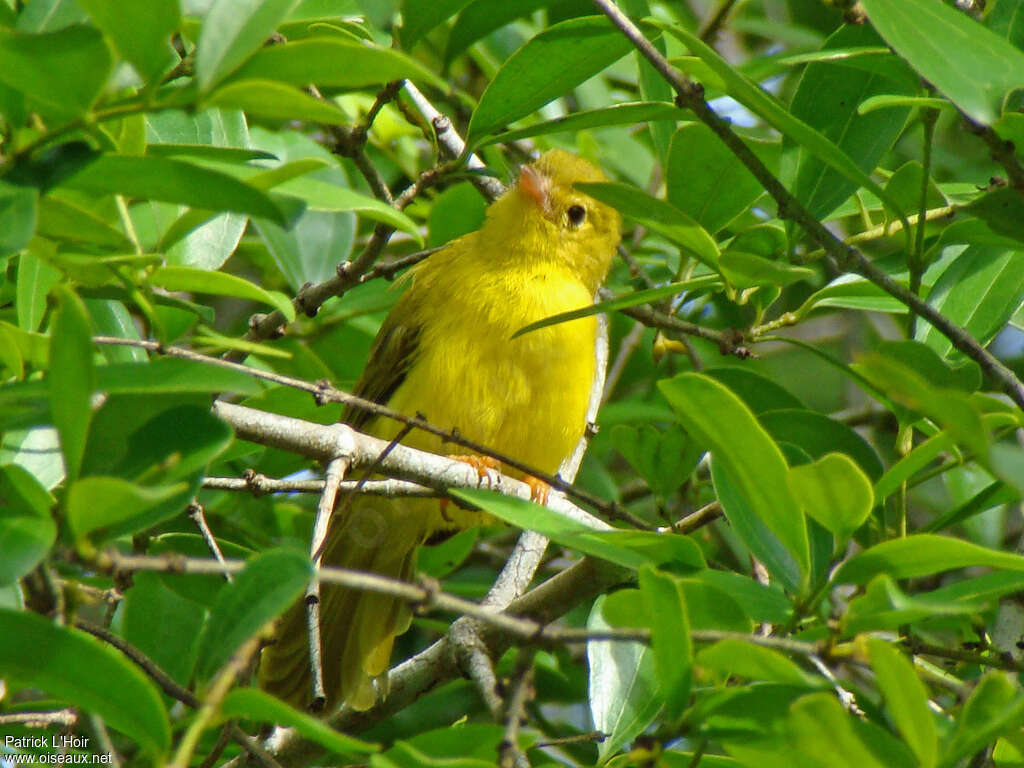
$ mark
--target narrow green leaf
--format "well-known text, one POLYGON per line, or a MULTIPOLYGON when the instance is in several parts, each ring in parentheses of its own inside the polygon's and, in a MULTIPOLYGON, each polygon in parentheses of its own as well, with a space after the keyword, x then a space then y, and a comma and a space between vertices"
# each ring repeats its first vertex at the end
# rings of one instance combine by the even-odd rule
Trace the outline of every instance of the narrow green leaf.
POLYGON ((934 720, 928 708, 928 694, 909 661, 887 641, 877 638, 869 638, 868 643, 869 658, 880 690, 885 700, 888 709, 900 733, 910 746, 922 768, 933 768, 936 764, 938 749, 938 738, 934 720))
POLYGON ((150 395, 180 393, 209 393, 230 392, 246 395, 255 395, 263 391, 264 387, 253 377, 234 371, 193 361, 173 359, 156 359, 142 363, 115 363, 98 368, 96 391, 112 394, 141 394, 150 395))
POLYGON ((699 569, 704 567, 703 557, 694 542, 685 537, 640 531, 596 530, 539 505, 520 499, 482 490, 468 489, 450 489, 452 495, 477 506, 510 524, 526 530, 536 531, 560 545, 633 569, 646 565, 656 566, 672 564, 689 569, 699 569))
POLYGON ((688 123, 679 127, 672 138, 667 159, 666 175, 667 197, 671 204, 690 215, 710 233, 716 233, 725 227, 764 192, 761 184, 732 152, 728 150, 707 126, 699 123, 688 123))
POLYGON ((127 253, 134 251, 134 245, 122 232, 90 211, 73 202, 49 194, 39 199, 39 215, 38 230, 40 234, 49 238, 82 244, 106 246, 120 252, 127 253))
POLYGON ((357 739, 328 726, 320 720, 293 708, 264 692, 253 688, 237 688, 229 693, 220 706, 221 715, 227 719, 249 719, 264 723, 293 728, 303 736, 325 748, 333 754, 348 756, 365 755, 380 750, 379 745, 357 739))
POLYGON ((694 439, 711 450, 713 461, 730 479, 738 491, 760 519, 784 544, 796 561, 805 581, 809 570, 809 554, 806 524, 801 510, 787 484, 788 467, 779 448, 739 398, 715 380, 700 374, 684 374, 673 379, 660 381, 657 385, 675 411, 682 425, 694 439))
POLYGON ((789 714, 789 726, 790 736, 800 754, 813 759, 824 768, 847 768, 853 764, 861 768, 885 768, 857 735, 851 715, 845 711, 834 693, 822 693, 806 695, 793 704, 789 714))
POLYGON ((776 99, 742 76, 712 48, 690 31, 678 26, 652 21, 658 27, 664 29, 681 40, 692 52, 698 56, 719 76, 725 81, 730 95, 790 139, 859 187, 865 187, 887 206, 904 223, 904 231, 909 239, 910 227, 898 206, 883 189, 844 152, 822 133, 795 117, 776 99))
POLYGON ((629 125, 647 121, 668 120, 676 121, 687 117, 688 113, 669 102, 628 102, 597 109, 580 111, 561 117, 537 123, 527 127, 501 133, 482 139, 477 146, 505 143, 525 138, 556 133, 575 133, 592 128, 616 125, 629 125))
MULTIPOLYGON (((1024 267, 1024 244, 1018 251, 989 246, 970 246, 957 257, 941 275, 928 296, 928 302, 952 322, 964 328, 983 345, 989 343, 1005 327, 1024 300, 1024 281, 1019 280, 1024 267)), ((916 337, 945 357, 964 357, 947 338, 930 325, 921 323, 916 337)))
POLYGON ((422 37, 449 18, 457 13, 468 4, 470 0, 402 0, 402 24, 399 30, 399 36, 403 48, 410 50, 422 37))
POLYGON ((52 325, 49 370, 50 402, 54 423, 58 431, 68 477, 72 479, 77 477, 82 461, 91 414, 91 395, 94 387, 95 375, 92 356, 93 352, 88 314, 80 299, 68 287, 58 287, 59 308, 52 325))
POLYGON ((294 551, 272 550, 253 557, 242 572, 236 575, 233 583, 225 586, 219 593, 199 643, 198 660, 196 672, 200 679, 209 680, 242 644, 287 608, 302 591, 313 573, 307 557, 294 551))
POLYGON ((979 681, 964 705, 956 724, 956 728, 952 738, 947 744, 941 762, 942 766, 954 766, 965 757, 973 754, 995 739, 999 734, 1020 728, 1024 715, 1024 695, 1019 694, 1019 687, 1010 675, 1002 672, 990 672, 979 681))
POLYGON ((155 685, 119 653, 79 631, 55 625, 41 615, 0 608, 0 619, 5 631, 0 634, 0 665, 8 682, 38 688, 84 711, 102 716, 107 725, 135 739, 154 760, 170 746, 170 728, 167 715, 155 685))
POLYGON ((170 291, 186 291, 200 293, 231 296, 266 303, 280 310, 289 322, 295 319, 295 311, 290 300, 280 292, 269 291, 244 279, 225 272, 196 269, 189 267, 171 267, 158 268, 149 275, 148 282, 152 285, 158 286, 170 291))
POLYGON ((206 105, 242 110, 249 114, 272 119, 301 121, 332 125, 340 125, 351 122, 345 113, 331 102, 318 100, 292 86, 269 80, 246 79, 233 81, 213 91, 205 101, 206 105))
MULTIPOLYGON (((901 591, 892 578, 885 574, 880 574, 871 580, 864 592, 850 601, 849 606, 841 620, 843 636, 851 636, 864 632, 884 630, 895 630, 902 626, 946 616, 965 616, 977 613, 985 608, 983 598, 973 596, 967 590, 957 596, 942 594, 942 590, 910 596, 901 591)), ((1002 572, 999 576, 1014 576, 1016 585, 1024 581, 1024 574, 1009 574, 1002 572)))
POLYGON ((36 229, 38 193, 35 188, 18 186, 6 183, 0 178, 0 255, 19 251, 27 246, 36 229))
MULTIPOLYGON (((901 133, 911 109, 903 105, 862 115, 857 108, 865 98, 882 93, 914 93, 917 84, 893 80, 884 73, 854 68, 839 62, 816 62, 805 69, 790 105, 791 114, 830 140, 864 173, 870 174, 901 133)), ((862 185, 857 180, 847 177, 804 147, 795 151, 791 168, 792 176, 784 174, 783 179, 797 198, 804 202, 811 214, 820 219, 828 215, 862 185)), ((870 27, 863 25, 843 25, 825 42, 825 50, 854 46, 875 47, 883 42, 870 27)))
POLYGON ((75 25, 51 33, 29 34, 0 29, 0 82, 25 94, 28 101, 35 109, 59 120, 70 120, 83 114, 91 107, 106 83, 113 65, 112 57, 101 33, 92 27, 75 25))
POLYGON ((136 517, 141 517, 153 507, 187 490, 187 484, 181 483, 171 486, 143 487, 115 477, 92 476, 76 481, 69 490, 66 503, 69 526, 75 537, 81 539, 98 530, 121 524, 136 517))
POLYGON ((119 609, 122 630, 125 640, 143 652, 174 680, 185 686, 189 684, 196 659, 196 641, 205 619, 205 609, 200 603, 177 594, 164 585, 160 573, 138 572, 133 574, 132 582, 119 609))
MULTIPOLYGON (((444 65, 446 69, 455 58, 476 42, 518 18, 522 18, 543 7, 556 6, 560 4, 559 0, 504 0, 500 3, 495 3, 491 0, 474 0, 461 3, 464 7, 450 30, 444 54, 444 65)), ((561 0, 562 5, 572 0, 561 0)))
POLYGON ((574 186, 580 190, 600 201, 612 206, 628 217, 661 234, 683 248, 713 270, 718 271, 719 251, 714 239, 692 218, 668 203, 656 198, 628 184, 610 182, 606 183, 581 183, 574 186))
POLYGON ((871 481, 850 457, 842 453, 831 453, 812 463, 790 468, 787 478, 792 492, 807 514, 816 520, 836 536, 839 542, 845 542, 870 514, 874 501, 871 481))
POLYGON ((471 117, 466 137, 467 147, 471 149, 485 136, 534 111, 605 69, 631 50, 633 45, 603 16, 589 16, 566 20, 545 29, 528 41, 507 60, 488 85, 471 117))
POLYGON ((172 67, 177 58, 170 44, 170 36, 177 30, 181 20, 180 0, 148 0, 144 3, 109 0, 77 0, 89 14, 94 23, 110 38, 120 56, 131 63, 145 83, 149 83, 172 67))
MULTIPOLYGON (((645 644, 630 642, 592 641, 587 644, 589 675, 588 693, 591 715, 596 729, 607 735, 598 748, 601 761, 615 754, 628 742, 648 727, 657 717, 662 707, 663 698, 660 694, 661 682, 656 672, 653 652, 645 644)), ((591 630, 610 629, 611 625, 602 613, 610 596, 601 596, 594 603, 586 626, 591 630)), ((642 626, 644 621, 634 624, 642 626)))
POLYGON ((299 0, 215 0, 205 17, 198 40, 195 69, 196 81, 201 91, 208 91, 219 81, 236 69, 266 41, 299 0))
POLYGON ((0 548, 4 555, 0 560, 0 586, 11 584, 33 569, 46 555, 55 540, 57 531, 55 522, 50 516, 50 510, 55 502, 53 498, 27 470, 15 463, 0 467, 0 548))
POLYGON ((132 157, 107 154, 100 156, 65 182, 67 186, 88 192, 121 194, 129 197, 183 204, 196 208, 221 211, 234 211, 266 218, 286 226, 300 212, 284 200, 276 199, 228 175, 182 161, 159 157, 132 157))
MULTIPOLYGON (((778 443, 788 443, 797 446, 806 452, 811 459, 819 459, 830 453, 836 452, 844 454, 854 460, 861 471, 872 480, 878 479, 883 473, 883 465, 873 447, 852 428, 841 422, 809 409, 782 408, 765 411, 758 414, 759 421, 778 443)), ((731 389, 736 390, 731 381, 725 381, 731 389)))
POLYGON ((772 260, 753 254, 730 249, 720 254, 719 267, 722 274, 734 288, 741 289, 762 286, 785 286, 790 284, 815 278, 817 273, 809 268, 792 265, 785 262, 772 260))
POLYGON ((690 635, 685 599, 681 585, 676 577, 646 566, 639 571, 639 586, 647 608, 652 634, 651 646, 655 657, 655 666, 664 700, 664 713, 669 723, 677 723, 686 709, 689 699, 693 650, 690 635))
POLYGON ((1010 91, 1024 86, 1024 54, 1006 40, 953 8, 932 0, 866 0, 863 4, 872 24, 898 54, 909 62, 919 74, 947 96, 971 118, 983 124, 991 124, 1000 114, 1003 100, 1010 91))
POLYGON ((930 534, 919 534, 884 542, 859 553, 843 563, 833 576, 833 583, 865 584, 879 573, 886 573, 896 579, 918 577, 955 569, 977 566, 986 566, 1016 571, 1024 571, 1024 556, 988 549, 967 541, 930 534))
POLYGON ((736 675, 754 681, 767 681, 806 688, 820 688, 826 685, 825 681, 814 677, 805 672, 778 651, 735 639, 726 639, 699 651, 695 660, 696 665, 703 668, 717 671, 729 676, 736 675))
POLYGON ((891 94, 880 94, 864 99, 858 106, 857 111, 860 116, 878 110, 896 107, 903 107, 935 109, 945 109, 950 110, 955 108, 950 102, 940 98, 891 94))
POLYGON ((322 86, 345 88, 356 88, 379 85, 406 78, 426 83, 443 90, 447 88, 444 81, 410 57, 400 52, 339 38, 317 37, 266 47, 260 50, 234 74, 233 79, 273 80, 301 87, 312 83, 322 86))
POLYGON ((304 201, 311 211, 338 212, 351 211, 408 233, 422 243, 422 237, 419 226, 405 214, 381 201, 348 188, 326 182, 306 175, 282 183, 275 187, 277 191, 291 195, 304 201))
POLYGON ((47 308, 47 297, 60 278, 60 272, 37 254, 34 242, 33 247, 20 255, 18 263, 16 297, 16 307, 19 328, 32 332, 38 330, 47 308))
POLYGON ((713 275, 706 275, 694 279, 672 283, 654 288, 634 292, 629 294, 598 302, 590 306, 552 316, 528 325, 517 331, 511 338, 514 339, 538 329, 580 318, 626 308, 656 301, 690 291, 714 290, 721 287, 722 283, 718 277, 713 275))

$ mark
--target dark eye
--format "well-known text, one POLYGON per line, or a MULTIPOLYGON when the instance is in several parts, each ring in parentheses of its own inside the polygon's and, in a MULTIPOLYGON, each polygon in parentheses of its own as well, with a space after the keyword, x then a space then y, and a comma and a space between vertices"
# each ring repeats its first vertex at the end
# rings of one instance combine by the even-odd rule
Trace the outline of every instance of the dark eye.
POLYGON ((567 216, 570 223, 575 227, 579 227, 584 221, 586 217, 586 209, 582 206, 577 204, 569 207, 567 211, 567 216))

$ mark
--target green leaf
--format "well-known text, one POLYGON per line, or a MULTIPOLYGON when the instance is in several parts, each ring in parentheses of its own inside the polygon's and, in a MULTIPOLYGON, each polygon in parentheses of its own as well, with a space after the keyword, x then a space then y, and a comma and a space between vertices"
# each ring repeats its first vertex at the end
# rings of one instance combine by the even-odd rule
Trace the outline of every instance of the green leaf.
POLYGON ((736 675, 754 681, 767 681, 806 688, 820 688, 825 686, 823 681, 806 673, 778 651, 736 639, 725 639, 699 651, 694 663, 701 668, 718 671, 726 676, 736 675))
POLYGON ((33 569, 46 555, 55 540, 57 531, 56 524, 50 516, 50 509, 55 503, 53 498, 27 470, 15 463, 0 467, 0 549, 5 555, 0 561, 0 585, 11 584, 33 569))
POLYGON ((1020 727, 1024 716, 1024 696, 1019 693, 1018 686, 1010 675, 1000 672, 990 672, 979 681, 964 705, 956 724, 956 729, 942 756, 941 765, 953 766, 966 757, 973 754, 1000 735, 1020 727))
POLYGON ((693 650, 690 635, 685 596, 678 578, 655 570, 648 565, 639 571, 639 584, 650 621, 651 633, 651 645, 655 659, 655 666, 664 700, 664 713, 669 724, 677 723, 686 709, 689 699, 693 650))
POLYGON ((961 209, 987 223, 991 231, 1015 240, 1024 246, 1024 203, 1016 190, 1009 188, 997 188, 973 200, 961 209))
MULTIPOLYGON (((882 93, 912 93, 914 86, 893 80, 884 73, 852 68, 844 62, 816 62, 805 69, 790 105, 792 115, 820 132, 843 152, 865 173, 871 173, 902 131, 910 112, 909 107, 903 106, 862 114, 857 109, 865 98, 882 93)), ((792 178, 789 188, 817 219, 824 218, 861 186, 856 180, 847 177, 807 150, 796 150, 792 159, 792 178)), ((873 30, 863 25, 844 25, 828 39, 823 49, 878 46, 881 41, 873 30)))
MULTIPOLYGON (((762 420, 764 415, 773 411, 806 411, 804 404, 790 392, 777 382, 746 367, 728 366, 729 367, 711 368, 702 373, 707 376, 714 379, 727 387, 744 402, 746 406, 762 420)), ((771 433, 773 427, 767 427, 771 433)))
POLYGON ((755 621, 773 623, 786 623, 792 614, 792 606, 779 586, 767 587, 746 576, 736 573, 711 569, 705 569, 694 574, 689 580, 705 582, 729 595, 741 608, 744 613, 755 621))
POLYGON ((955 569, 977 566, 986 566, 1024 572, 1024 557, 985 548, 967 541, 930 534, 919 534, 884 542, 859 553, 843 563, 833 576, 833 583, 865 584, 879 573, 886 573, 895 579, 914 578, 955 569))
POLYGON ((902 219, 908 238, 910 228, 902 213, 890 196, 841 149, 819 131, 791 114, 778 100, 761 89, 738 72, 712 48, 690 31, 678 26, 652 21, 655 26, 664 29, 682 41, 691 51, 702 59, 726 84, 730 95, 798 145, 854 184, 854 188, 865 187, 902 219))
POLYGON ((353 41, 326 37, 314 38, 265 47, 258 52, 235 73, 233 79, 273 80, 304 88, 311 83, 321 86, 344 88, 358 88, 385 84, 394 80, 409 79, 425 83, 443 90, 448 87, 440 78, 411 58, 401 52, 376 47, 353 41))
POLYGON ((198 39, 195 68, 195 78, 200 90, 206 92, 236 69, 252 54, 261 47, 296 4, 298 0, 215 0, 206 15, 198 39))
MULTIPOLYGON (((806 525, 803 515, 787 484, 788 467, 778 447, 739 398, 715 380, 700 374, 684 374, 673 379, 658 382, 659 388, 675 411, 682 425, 694 439, 711 450, 713 461, 729 479, 741 496, 763 522, 784 544, 799 566, 803 580, 809 572, 809 555, 806 525)), ((729 507, 723 503, 727 517, 731 519, 729 507)))
POLYGON ((60 278, 60 272, 52 266, 37 253, 34 246, 20 255, 18 263, 17 280, 16 305, 19 326, 23 331, 37 331, 47 310, 47 297, 60 278))
POLYGON ((249 114, 271 119, 303 121, 317 124, 340 125, 350 122, 345 113, 331 102, 316 99, 292 86, 269 80, 246 79, 232 82, 216 89, 205 101, 207 105, 225 108, 242 110, 249 114))
POLYGON ((683 248, 712 269, 718 271, 718 247, 713 238, 694 220, 668 203, 653 197, 633 186, 621 183, 581 183, 574 186, 588 195, 615 208, 628 217, 661 234, 683 248))
POLYGON ((72 533, 78 539, 83 539, 95 531, 120 525, 135 518, 144 516, 150 509, 188 489, 186 482, 169 486, 145 487, 114 477, 93 476, 78 480, 70 487, 66 502, 68 522, 72 533))
MULTIPOLYGON (((957 257, 941 275, 928 296, 928 302, 952 322, 964 328, 983 345, 988 344, 1007 324, 1024 299, 1024 281, 1019 280, 1024 267, 1024 245, 1019 251, 989 246, 970 246, 957 257)), ((929 324, 921 323, 916 337, 945 357, 964 357, 947 338, 929 324)))
POLYGON ((170 744, 170 729, 167 715, 154 684, 119 653, 79 631, 57 626, 40 615, 0 608, 0 621, 6 630, 0 634, 0 665, 8 682, 39 689, 85 711, 101 716, 107 724, 135 740, 154 758, 168 749, 170 744))
POLYGON ((741 289, 759 286, 785 286, 790 284, 815 278, 817 273, 809 268, 791 265, 783 261, 771 260, 754 254, 728 249, 719 257, 719 268, 723 276, 736 288, 741 289))
POLYGON ((399 36, 403 48, 410 50, 425 35, 447 19, 453 16, 469 3, 469 0, 402 0, 402 24, 399 30, 399 36))
POLYGON ((246 395, 254 395, 264 391, 264 387, 253 377, 240 372, 190 360, 168 359, 155 359, 145 363, 118 363, 102 366, 98 369, 96 391, 114 394, 138 394, 149 395, 179 393, 211 393, 230 392, 246 395))
POLYGON ((88 315, 80 299, 68 287, 60 286, 57 290, 59 305, 52 327, 49 372, 50 405, 55 427, 58 431, 68 479, 76 479, 81 466, 91 414, 91 397, 95 380, 91 335, 88 315))
POLYGON ((422 238, 418 225, 405 214, 381 201, 348 188, 333 184, 306 175, 277 185, 276 190, 296 197, 306 202, 309 210, 331 212, 353 211, 368 218, 384 223, 397 229, 408 233, 422 243, 422 238))
POLYGON ((1000 114, 1003 100, 1010 91, 1024 86, 1024 54, 1006 40, 953 8, 930 0, 866 0, 863 4, 872 24, 892 48, 912 65, 917 72, 951 100, 972 119, 983 124, 991 124, 1000 114), (956 57, 949 56, 949 51, 956 51, 956 57))
POLYGON ((813 463, 789 468, 788 481, 792 492, 807 514, 816 520, 836 536, 838 542, 845 542, 864 522, 870 514, 874 501, 871 481, 850 457, 842 453, 830 453, 813 463))
POLYGON ((866 475, 874 481, 883 474, 883 465, 873 447, 852 428, 841 422, 812 410, 787 408, 759 413, 758 418, 762 425, 777 442, 795 445, 805 451, 811 459, 819 459, 832 452, 839 452, 852 458, 866 475))
POLYGON ((713 275, 705 275, 700 277, 635 292, 596 303, 592 305, 568 312, 561 313, 530 324, 518 330, 511 338, 513 339, 538 329, 580 318, 657 301, 661 299, 678 295, 686 291, 714 290, 722 285, 718 277, 713 275))
POLYGON ((312 575, 311 565, 307 557, 296 552, 284 550, 271 550, 258 555, 249 561, 245 569, 236 575, 232 584, 228 584, 220 591, 200 640, 196 673, 201 680, 209 680, 241 645, 287 608, 303 590, 312 575))
POLYGON ((687 113, 669 102, 627 102, 607 107, 581 111, 535 124, 530 126, 501 133, 482 139, 477 146, 505 143, 525 138, 556 133, 575 133, 592 128, 619 125, 630 125, 647 121, 682 119, 687 113))
POLYGON ((885 768, 857 735, 851 718, 832 692, 810 694, 799 699, 792 707, 789 714, 789 732, 799 754, 813 759, 824 768, 847 768, 853 764, 861 768, 885 768))
POLYGON ((380 750, 378 745, 351 737, 330 727, 318 719, 298 711, 270 695, 254 688, 236 688, 226 696, 220 707, 221 715, 227 719, 249 719, 278 726, 294 728, 301 735, 325 748, 333 754, 348 756, 364 755, 380 750))
POLYGON ((181 596, 166 587, 158 574, 145 572, 133 573, 132 586, 127 591, 121 607, 122 629, 125 640, 143 652, 174 680, 185 687, 189 684, 196 659, 196 642, 205 618, 205 612, 202 604, 181 596))
POLYGON ((703 452, 690 442, 678 426, 662 431, 649 424, 643 424, 638 426, 621 424, 612 427, 612 439, 617 449, 644 480, 655 494, 666 499, 685 482, 696 467, 703 452))
POLYGON ((706 567, 698 546, 687 537, 641 531, 597 530, 529 501, 482 490, 468 489, 450 489, 450 494, 479 507, 510 524, 526 530, 533 530, 561 545, 633 569, 646 565, 674 565, 693 570, 706 567))
POLYGON ((102 90, 111 72, 113 61, 103 37, 98 30, 85 26, 70 26, 58 31, 39 34, 29 34, 0 29, 0 82, 24 94, 32 108, 58 120, 71 120, 88 111, 102 90))
MULTIPOLYGON (((449 33, 444 55, 444 64, 445 70, 456 57, 476 42, 518 18, 524 17, 543 7, 551 8, 559 4, 559 0, 504 0, 500 3, 495 3, 491 0, 473 0, 461 3, 464 7, 456 20, 449 33)), ((428 6, 434 4, 426 0, 428 6)))
POLYGON ((128 253, 134 251, 134 245, 125 235, 91 211, 71 201, 49 194, 39 200, 39 211, 38 233, 49 238, 68 241, 83 245, 101 245, 123 253, 128 253))
POLYGON ((295 319, 295 310, 290 300, 284 294, 274 291, 269 291, 244 279, 225 272, 204 270, 187 267, 170 266, 158 268, 149 275, 148 280, 150 284, 171 291, 182 291, 229 296, 266 303, 281 311, 289 322, 295 319))
POLYGON ((868 641, 868 654, 879 687, 891 716, 902 736, 910 746, 922 768, 933 768, 936 764, 938 749, 938 738, 934 720, 928 708, 928 694, 909 661, 887 641, 871 637, 868 641))
MULTIPOLYGON (((219 594, 228 586, 222 574, 204 575, 160 573, 158 577, 167 588, 179 596, 199 603, 208 609, 216 603, 219 594)), ((157 536, 151 542, 149 553, 157 555, 161 554, 182 555, 189 557, 209 557, 210 553, 208 545, 199 534, 170 533, 157 536)), ((230 541, 218 538, 218 543, 225 558, 244 559, 254 556, 253 551, 230 541)))
MULTIPOLYGON (((587 655, 589 671, 589 705, 595 728, 608 736, 599 745, 599 754, 602 761, 615 754, 628 742, 648 727, 658 716, 662 707, 661 682, 657 674, 653 651, 643 644, 632 642, 592 641, 587 644, 587 655)), ((602 613, 609 596, 601 596, 594 603, 586 627, 591 630, 602 630, 612 628, 602 613)), ((643 625, 644 618, 634 625, 643 625)))
POLYGON ((144 3, 113 0, 78 0, 79 4, 88 12, 92 20, 111 40, 120 56, 131 63, 145 83, 149 83, 169 69, 178 60, 170 43, 170 36, 177 30, 181 20, 180 0, 148 0, 144 3))
POLYGON ((11 185, 0 179, 0 255, 19 251, 27 246, 36 230, 38 193, 34 188, 11 185))
MULTIPOLYGON (((972 593, 968 587, 957 593, 948 593, 941 589, 926 593, 910 596, 901 591, 892 578, 885 574, 880 574, 871 580, 863 594, 851 600, 841 620, 841 626, 844 636, 852 636, 863 632, 883 630, 895 630, 908 624, 951 616, 969 616, 984 609, 983 597, 978 593, 972 593)), ((1004 572, 988 576, 1013 577, 1008 591, 1024 581, 1024 574, 1010 574, 1004 572)), ((998 587, 991 590, 998 593, 998 587)))
POLYGON ((220 211, 234 211, 266 218, 286 226, 300 211, 294 207, 294 202, 272 197, 226 174, 177 160, 158 157, 132 157, 106 154, 99 157, 65 181, 66 186, 87 192, 103 194, 110 193, 152 200, 177 203, 195 208, 220 211))
POLYGON ((672 205, 690 215, 711 234, 724 228, 764 192, 761 184, 732 152, 728 150, 707 126, 699 123, 690 123, 680 126, 673 136, 668 153, 666 172, 667 199, 672 205))
POLYGON ((528 41, 508 59, 489 83, 471 117, 466 138, 467 148, 471 149, 485 136, 530 113, 564 94, 587 79, 599 73, 632 50, 632 44, 603 16, 589 16, 566 20, 545 29, 528 41))
POLYGON ((953 109, 953 104, 941 98, 886 94, 879 94, 865 99, 859 104, 857 111, 859 115, 864 115, 874 111, 895 107, 905 107, 935 109, 953 109))

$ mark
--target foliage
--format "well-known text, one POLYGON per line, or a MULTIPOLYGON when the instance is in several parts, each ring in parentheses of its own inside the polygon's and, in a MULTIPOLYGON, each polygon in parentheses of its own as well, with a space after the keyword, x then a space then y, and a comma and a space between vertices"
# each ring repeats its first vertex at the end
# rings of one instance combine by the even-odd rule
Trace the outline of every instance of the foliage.
MULTIPOLYGON (((515 765, 517 748, 532 765, 755 766, 1024 766, 1024 692, 1020 687, 1022 558, 1024 307, 1024 111, 1024 1, 839 0, 619 0, 659 58, 702 84, 703 92, 664 77, 591 1, 546 0, 0 0, 0 727, 7 749, 46 758, 52 744, 10 739, 42 733, 23 721, 71 709, 89 753, 114 748, 125 765, 214 763, 241 753, 267 722, 293 727, 316 758, 280 756, 286 766, 320 759, 381 767, 515 765), (454 666, 415 703, 328 725, 251 688, 246 664, 264 627, 303 591, 317 494, 224 491, 207 478, 307 478, 319 468, 305 457, 239 437, 209 410, 211 395, 319 424, 336 422, 340 409, 267 374, 350 387, 398 290, 387 290, 404 257, 479 227, 488 191, 533 153, 550 147, 566 147, 597 161, 613 180, 586 190, 625 214, 624 248, 597 309, 609 317, 612 367, 596 434, 576 483, 619 531, 599 533, 537 506, 469 489, 453 495, 554 541, 538 582, 586 556, 605 586, 562 597, 556 626, 577 631, 536 644, 525 634, 490 645, 509 713, 493 712, 454 666), (223 579, 196 524, 203 521, 239 572, 223 579), (173 345, 247 364, 233 369, 161 354, 173 345), (214 563, 200 573, 184 572, 185 556, 214 563), (466 171, 469 150, 491 169, 466 171)), ((446 592, 477 601, 486 594, 516 537, 498 524, 426 548, 419 565, 446 592)), ((423 612, 398 644, 396 664, 443 636, 453 616, 423 612)))

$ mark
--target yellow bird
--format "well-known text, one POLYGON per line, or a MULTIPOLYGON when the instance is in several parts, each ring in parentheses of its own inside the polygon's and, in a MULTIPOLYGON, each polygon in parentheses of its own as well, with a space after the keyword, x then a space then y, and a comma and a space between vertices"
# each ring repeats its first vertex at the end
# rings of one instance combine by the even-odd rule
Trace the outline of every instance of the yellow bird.
MULTIPOLYGON (((410 270, 410 285, 382 324, 354 393, 409 415, 424 414, 430 422, 552 474, 582 436, 595 368, 596 319, 591 317, 555 325, 511 339, 517 329, 549 316, 588 305, 605 277, 619 239, 619 213, 574 189, 574 183, 606 180, 602 172, 586 160, 557 149, 522 169, 518 184, 490 206, 480 230, 460 238, 410 270)), ((408 628, 412 616, 405 602, 387 596, 322 585, 321 618, 323 669, 329 708, 344 703, 358 709, 370 708, 386 693, 386 679, 394 638, 408 628)), ((331 526, 323 559, 324 565, 362 570, 407 580, 415 576, 415 551, 429 536, 485 523, 485 515, 442 505, 436 500, 361 497, 331 526)), ((261 686, 301 709, 312 699, 305 607, 301 600, 282 617, 275 642, 264 650, 260 668, 261 686)), ((342 419, 355 428, 393 440, 402 425, 350 409, 342 419)), ((438 437, 413 431, 402 443, 437 454, 448 452, 438 437)), ((536 498, 546 497, 546 486, 533 482, 536 498)), ((482 467, 479 457, 456 457, 482 467)))

